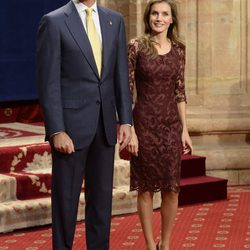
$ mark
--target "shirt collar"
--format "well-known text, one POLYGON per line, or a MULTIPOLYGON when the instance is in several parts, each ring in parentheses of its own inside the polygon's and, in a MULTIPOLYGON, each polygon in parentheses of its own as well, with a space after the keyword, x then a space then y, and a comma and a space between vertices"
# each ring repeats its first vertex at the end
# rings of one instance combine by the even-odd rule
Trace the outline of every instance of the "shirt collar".
MULTIPOLYGON (((89 9, 89 7, 82 3, 78 0, 72 0, 72 1, 75 5, 77 9, 78 12, 82 12, 86 10, 88 7, 89 9)), ((94 11, 94 12, 98 13, 97 8, 97 3, 95 0, 95 2, 91 7, 94 11)))

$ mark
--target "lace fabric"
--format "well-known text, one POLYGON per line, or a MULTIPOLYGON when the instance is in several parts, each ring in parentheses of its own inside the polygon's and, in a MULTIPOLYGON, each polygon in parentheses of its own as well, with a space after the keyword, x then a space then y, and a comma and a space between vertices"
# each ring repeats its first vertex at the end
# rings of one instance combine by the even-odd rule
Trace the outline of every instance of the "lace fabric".
POLYGON ((184 78, 185 58, 185 50, 173 41, 171 49, 166 55, 158 55, 154 60, 146 55, 141 48, 139 39, 132 39, 128 46, 129 70, 130 89, 134 102, 133 116, 135 129, 139 142, 139 157, 131 156, 131 180, 130 189, 141 192, 148 191, 154 192, 161 191, 172 191, 179 192, 180 178, 180 171, 182 147, 181 140, 182 127, 176 103, 186 101, 184 78))

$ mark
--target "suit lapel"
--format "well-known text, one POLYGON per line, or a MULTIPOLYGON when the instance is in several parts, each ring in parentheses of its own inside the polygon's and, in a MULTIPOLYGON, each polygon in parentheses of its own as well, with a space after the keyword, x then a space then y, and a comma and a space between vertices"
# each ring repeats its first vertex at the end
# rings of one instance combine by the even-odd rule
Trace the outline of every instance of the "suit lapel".
POLYGON ((65 21, 66 24, 70 32, 78 45, 83 53, 83 54, 85 58, 88 62, 90 66, 97 76, 98 77, 99 77, 98 72, 94 58, 92 51, 91 44, 90 46, 89 40, 83 25, 80 17, 73 3, 70 1, 68 5, 68 9, 65 11, 65 15, 68 17, 65 21))

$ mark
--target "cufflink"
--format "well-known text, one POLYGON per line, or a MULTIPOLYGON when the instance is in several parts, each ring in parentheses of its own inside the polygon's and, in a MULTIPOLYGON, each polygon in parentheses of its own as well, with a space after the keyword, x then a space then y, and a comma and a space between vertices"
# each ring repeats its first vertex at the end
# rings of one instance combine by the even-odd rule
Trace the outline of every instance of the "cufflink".
POLYGON ((109 21, 109 23, 112 27, 112 21, 109 21))

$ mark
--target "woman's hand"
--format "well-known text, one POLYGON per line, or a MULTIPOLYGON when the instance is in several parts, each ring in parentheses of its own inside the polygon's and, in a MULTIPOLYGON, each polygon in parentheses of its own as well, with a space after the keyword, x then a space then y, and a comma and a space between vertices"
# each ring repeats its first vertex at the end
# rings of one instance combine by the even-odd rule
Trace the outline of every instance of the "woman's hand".
POLYGON ((183 154, 188 154, 188 153, 192 154, 193 150, 192 143, 191 139, 187 130, 183 130, 182 135, 182 142, 183 150, 183 154))
POLYGON ((132 129, 132 136, 130 142, 128 143, 127 150, 132 154, 136 156, 138 156, 139 144, 137 136, 135 132, 135 130, 133 126, 132 129))

